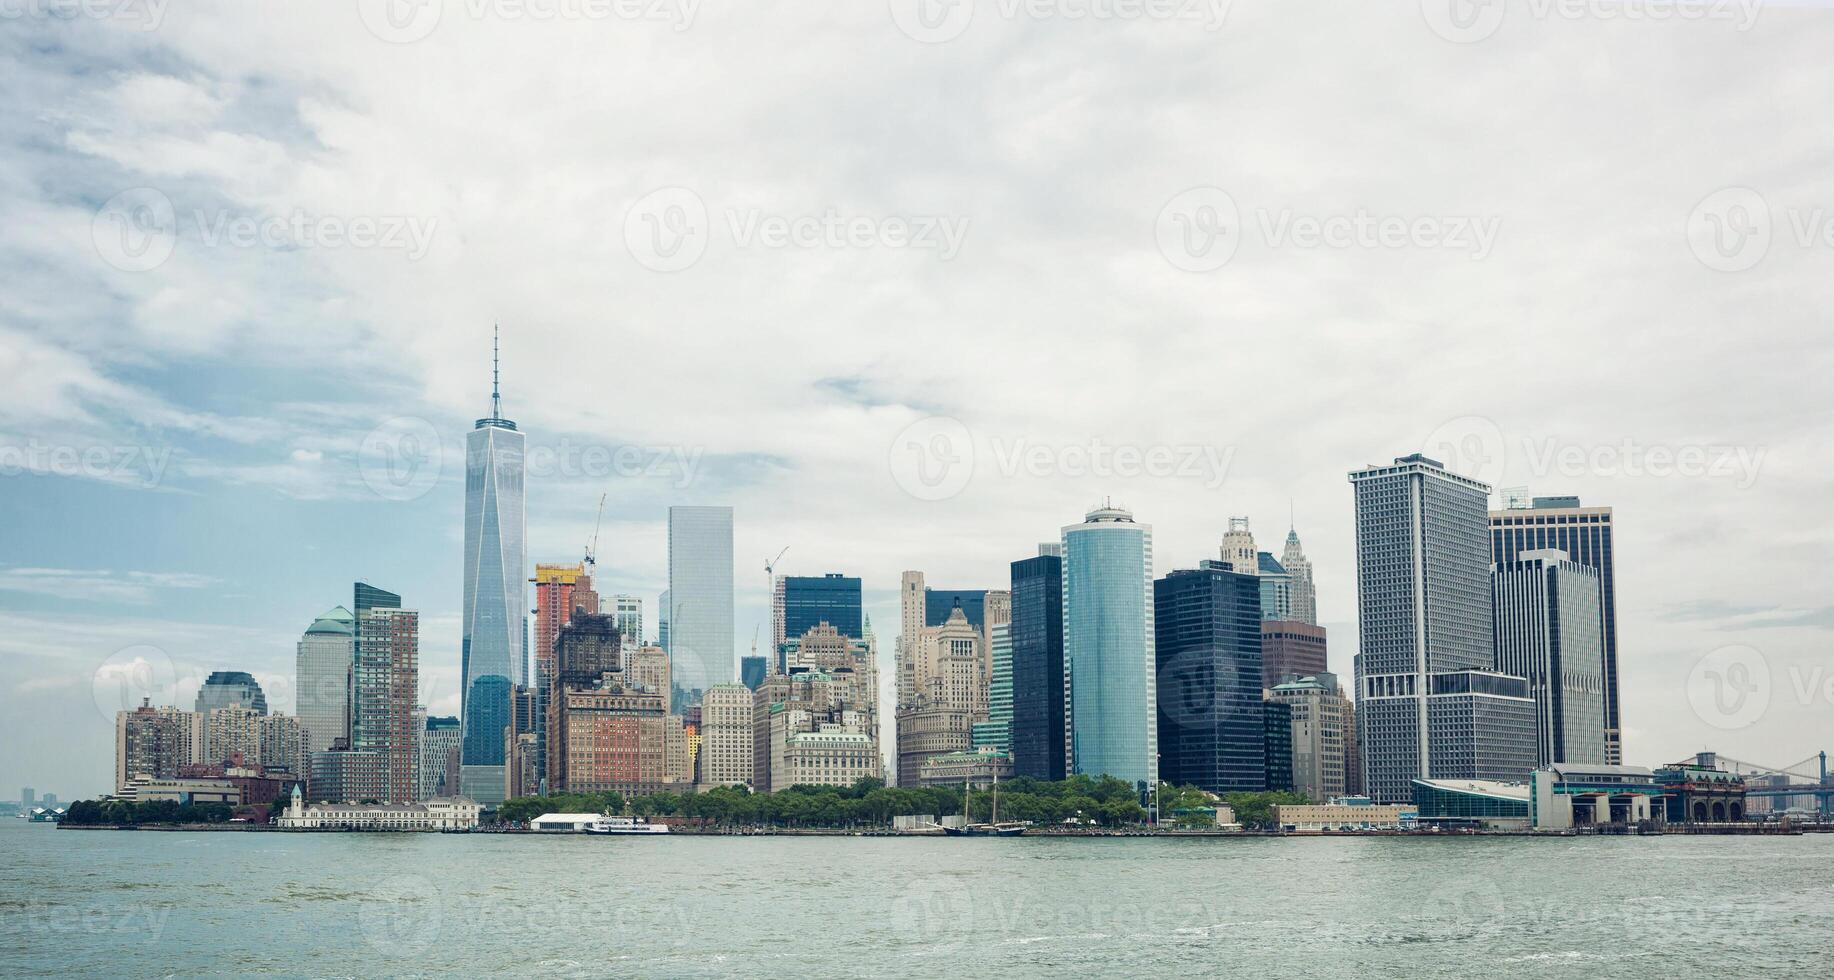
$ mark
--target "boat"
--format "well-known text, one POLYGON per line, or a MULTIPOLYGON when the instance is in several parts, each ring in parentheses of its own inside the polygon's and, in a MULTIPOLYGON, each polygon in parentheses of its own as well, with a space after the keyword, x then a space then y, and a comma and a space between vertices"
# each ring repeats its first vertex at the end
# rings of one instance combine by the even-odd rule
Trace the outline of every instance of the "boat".
POLYGON ((610 816, 602 818, 585 826, 584 833, 591 835, 641 835, 668 834, 671 828, 665 824, 651 824, 641 817, 610 816))
POLYGON ((1028 827, 1026 823, 1014 821, 1002 822, 998 821, 998 777, 996 772, 993 779, 992 788, 993 793, 991 819, 986 823, 968 823, 968 805, 971 788, 967 780, 964 781, 964 824, 960 827, 941 827, 947 836, 957 836, 1010 837, 1022 835, 1028 827))

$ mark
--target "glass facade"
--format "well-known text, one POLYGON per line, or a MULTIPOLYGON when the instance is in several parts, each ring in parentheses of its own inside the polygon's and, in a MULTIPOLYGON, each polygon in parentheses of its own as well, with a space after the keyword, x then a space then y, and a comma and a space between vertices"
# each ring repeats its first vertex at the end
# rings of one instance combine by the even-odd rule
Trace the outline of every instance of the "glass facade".
MULTIPOLYGON (((1258 791, 1269 787, 1266 709, 1262 699, 1261 583, 1256 575, 1233 572, 1207 562, 1203 568, 1175 571, 1154 583, 1157 724, 1162 780, 1181 785, 1193 785, 1211 792, 1258 791)), ((1290 739, 1281 750, 1283 759, 1290 751, 1290 739)))
POLYGON ((669 508, 668 553, 669 580, 667 617, 674 707, 677 712, 699 702, 702 693, 716 684, 734 683, 737 677, 734 649, 733 538, 733 508, 726 506, 674 506, 669 508))
POLYGON ((307 758, 313 753, 329 750, 336 739, 348 739, 348 691, 354 659, 355 619, 348 610, 340 606, 318 617, 301 638, 297 647, 296 670, 296 711, 301 727, 307 758))
POLYGON ((1013 692, 1011 622, 993 625, 990 630, 990 642, 991 676, 988 695, 988 721, 973 724, 971 742, 974 749, 991 748, 1010 754, 1012 740, 1013 692))
POLYGON ((1151 527, 1136 523, 1128 511, 1111 507, 1092 511, 1082 524, 1066 526, 1062 531, 1064 650, 1068 728, 1067 765, 1070 773, 1113 776, 1146 789, 1156 784, 1158 763, 1151 527))
POLYGON ((1493 570, 1493 583, 1497 670, 1526 678, 1535 703, 1538 765, 1561 763, 1607 764, 1603 622, 1598 570, 1566 560, 1560 551, 1525 552, 1515 561, 1498 563, 1493 570))
POLYGON ((1530 801, 1527 787, 1508 788, 1467 783, 1418 780, 1411 785, 1418 820, 1458 826, 1477 826, 1498 821, 1526 823, 1529 818, 1530 801))
POLYGON ((1618 695, 1617 654, 1618 647, 1613 556, 1613 513, 1611 507, 1583 507, 1576 497, 1534 497, 1532 509, 1515 509, 1489 512, 1489 522, 1492 539, 1492 561, 1500 564, 1516 561, 1522 552, 1553 548, 1564 552, 1570 561, 1598 570, 1603 620, 1604 700, 1607 763, 1622 763, 1621 730, 1618 695))
POLYGON ((1064 663, 1062 599, 1062 558, 1057 555, 1043 555, 1011 563, 1012 737, 1015 774, 1050 780, 1065 778, 1064 663))
POLYGON ((863 613, 860 578, 831 573, 821 576, 786 576, 783 580, 783 612, 784 634, 786 639, 800 638, 809 630, 825 622, 835 627, 841 635, 854 639, 861 639, 863 635, 863 613))
POLYGON ((464 684, 461 694, 462 766, 476 770, 465 781, 467 794, 480 791, 477 801, 490 805, 503 797, 504 729, 509 713, 508 691, 524 680, 528 600, 525 583, 528 576, 524 482, 524 435, 493 411, 493 417, 479 420, 467 439, 461 659, 464 684))

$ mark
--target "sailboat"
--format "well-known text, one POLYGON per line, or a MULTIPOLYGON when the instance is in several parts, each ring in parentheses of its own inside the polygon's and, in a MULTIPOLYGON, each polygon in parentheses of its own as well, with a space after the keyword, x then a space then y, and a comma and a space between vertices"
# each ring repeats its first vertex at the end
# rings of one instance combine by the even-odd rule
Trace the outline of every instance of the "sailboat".
POLYGON ((971 793, 971 786, 968 780, 964 779, 964 825, 958 828, 944 827, 945 833, 950 836, 989 836, 1006 837, 1023 835, 1027 827, 1025 823, 1013 821, 1002 823, 998 821, 998 776, 996 771, 992 784, 993 794, 991 820, 987 823, 969 823, 969 801, 971 793))

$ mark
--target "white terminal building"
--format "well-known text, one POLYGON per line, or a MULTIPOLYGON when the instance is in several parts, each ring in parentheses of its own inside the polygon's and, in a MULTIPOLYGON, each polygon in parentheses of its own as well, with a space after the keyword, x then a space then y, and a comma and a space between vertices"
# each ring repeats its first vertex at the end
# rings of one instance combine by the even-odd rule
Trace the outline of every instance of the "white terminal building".
POLYGON ((289 807, 276 821, 281 829, 423 832, 472 829, 478 826, 481 807, 477 802, 464 797, 431 799, 420 803, 400 804, 351 804, 331 803, 305 804, 302 795, 296 785, 289 807))

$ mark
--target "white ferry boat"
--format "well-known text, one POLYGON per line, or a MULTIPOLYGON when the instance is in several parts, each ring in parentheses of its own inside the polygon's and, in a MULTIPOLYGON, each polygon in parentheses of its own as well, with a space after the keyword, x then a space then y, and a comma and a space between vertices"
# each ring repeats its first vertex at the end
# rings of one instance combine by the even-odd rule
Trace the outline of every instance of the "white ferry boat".
POLYGON ((585 833, 596 835, 637 835, 666 834, 670 832, 669 826, 662 824, 651 824, 641 817, 609 816, 595 821, 585 827, 585 833))

